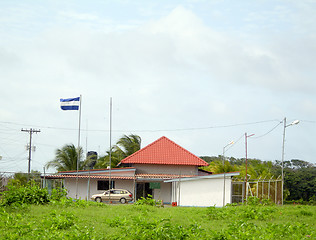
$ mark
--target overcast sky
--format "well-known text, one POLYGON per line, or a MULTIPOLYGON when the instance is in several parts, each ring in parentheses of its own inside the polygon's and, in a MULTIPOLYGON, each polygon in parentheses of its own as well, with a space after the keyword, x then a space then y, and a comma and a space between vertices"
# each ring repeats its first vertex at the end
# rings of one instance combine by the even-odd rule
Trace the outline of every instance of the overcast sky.
POLYGON ((96 151, 103 156, 110 145, 109 127, 110 123, 110 97, 113 101, 112 124, 112 141, 113 145, 124 133, 141 135, 143 147, 164 135, 198 156, 215 156, 223 154, 223 147, 234 139, 235 143, 224 155, 239 158, 245 157, 245 134, 256 134, 248 139, 248 157, 264 160, 281 160, 282 152, 283 118, 287 117, 287 124, 299 118, 300 124, 286 127, 285 160, 298 159, 316 163, 315 149, 316 121, 316 0, 264 1, 231 1, 219 0, 155 1, 151 0, 137 1, 119 0, 66 1, 58 0, 44 1, 0 0, 0 157, 0 171, 27 171, 28 152, 25 147, 29 140, 29 134, 20 129, 40 129, 40 133, 34 134, 32 139, 36 149, 32 156, 32 169, 42 171, 45 164, 54 158, 55 150, 69 143, 78 144, 78 111, 61 111, 59 99, 82 96, 81 145, 85 151, 96 151))

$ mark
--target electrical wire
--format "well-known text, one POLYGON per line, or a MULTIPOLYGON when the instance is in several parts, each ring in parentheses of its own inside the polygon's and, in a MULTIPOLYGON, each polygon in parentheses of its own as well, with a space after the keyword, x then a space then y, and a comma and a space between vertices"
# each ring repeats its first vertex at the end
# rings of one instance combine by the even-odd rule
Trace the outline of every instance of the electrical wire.
MULTIPOLYGON (((263 137, 267 135, 277 128, 279 125, 283 123, 283 121, 280 122, 270 130, 264 134, 256 137, 251 137, 254 139, 262 138, 263 137)), ((226 152, 227 151, 231 148, 235 146, 234 145, 238 143, 244 136, 244 134, 242 135, 238 138, 239 139, 233 142, 235 143, 231 145, 227 148, 226 152)))
POLYGON ((256 137, 252 137, 253 139, 257 139, 263 137, 267 135, 277 128, 279 125, 283 123, 283 121, 280 122, 270 130, 264 134, 256 137))
MULTIPOLYGON (((239 123, 226 125, 210 126, 204 127, 188 128, 170 129, 142 130, 112 130, 112 132, 166 132, 185 131, 192 131, 201 130, 212 129, 225 128, 241 126, 250 125, 261 124, 259 123, 275 122, 275 121, 279 122, 279 120, 275 119, 271 120, 266 120, 253 122, 243 123, 239 123)), ((72 128, 62 128, 47 126, 35 126, 33 127, 48 129, 63 130, 78 131, 78 129, 72 128)), ((108 132, 111 130, 97 129, 93 129, 89 130, 85 129, 81 129, 81 131, 86 132, 108 132)), ((22 125, 25 126, 26 124, 7 122, 0 121, 0 122, 8 124, 18 125, 22 125)))
POLYGON ((231 148, 235 146, 233 145, 235 145, 242 139, 244 135, 241 135, 236 141, 232 141, 235 143, 233 144, 232 144, 227 148, 226 152, 231 148))

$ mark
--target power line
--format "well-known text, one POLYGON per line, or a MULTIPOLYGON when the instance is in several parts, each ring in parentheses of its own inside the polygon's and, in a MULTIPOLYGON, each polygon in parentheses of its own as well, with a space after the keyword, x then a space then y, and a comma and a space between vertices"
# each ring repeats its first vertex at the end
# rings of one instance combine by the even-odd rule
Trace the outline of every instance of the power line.
POLYGON ((270 130, 264 134, 256 137, 252 137, 255 139, 257 139, 263 137, 267 135, 277 128, 279 125, 283 123, 283 121, 280 122, 270 130))
MULTIPOLYGON (((267 120, 252 122, 223 125, 217 125, 213 126, 185 128, 171 129, 152 129, 124 130, 112 130, 112 132, 166 132, 185 131, 192 131, 201 130, 212 129, 225 128, 241 126, 252 125, 270 122, 276 122, 274 121, 280 122, 280 121, 276 119, 271 119, 273 120, 267 120)), ((49 129, 61 130, 78 131, 78 129, 70 128, 63 128, 48 126, 35 126, 38 127, 49 129)), ((91 132, 109 132, 109 130, 101 129, 92 129, 86 130, 88 129, 82 129, 82 131, 91 132)), ((23 125, 19 123, 8 122, 4 122, 0 121, 0 122, 8 124, 19 125, 23 125)))

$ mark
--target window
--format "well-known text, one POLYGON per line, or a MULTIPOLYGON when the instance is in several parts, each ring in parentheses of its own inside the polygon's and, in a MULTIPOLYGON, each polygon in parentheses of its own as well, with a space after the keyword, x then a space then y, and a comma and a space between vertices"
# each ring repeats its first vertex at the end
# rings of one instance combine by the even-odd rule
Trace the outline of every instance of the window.
MULTIPOLYGON (((97 184, 97 190, 108 190, 109 188, 109 181, 98 181, 97 184)), ((111 188, 114 188, 115 186, 115 182, 113 181, 111 181, 111 188)))

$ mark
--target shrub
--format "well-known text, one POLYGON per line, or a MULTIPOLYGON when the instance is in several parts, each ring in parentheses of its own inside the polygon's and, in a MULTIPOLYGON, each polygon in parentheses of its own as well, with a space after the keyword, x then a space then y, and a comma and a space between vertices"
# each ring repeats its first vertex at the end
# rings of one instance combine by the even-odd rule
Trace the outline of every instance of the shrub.
MULTIPOLYGON (((149 220, 141 216, 135 216, 130 219, 122 218, 116 218, 112 220, 108 220, 107 222, 110 227, 116 227, 120 228, 121 238, 119 239, 136 239, 140 240, 157 239, 163 240, 176 239, 205 239, 206 237, 205 231, 198 225, 195 223, 190 224, 189 226, 185 227, 181 225, 173 223, 169 218, 158 219, 154 220, 149 220)), ((118 239, 117 238, 113 236, 114 239, 118 239)))
POLYGON ((59 201, 62 199, 60 198, 66 197, 67 193, 67 190, 63 188, 58 188, 56 189, 52 189, 50 197, 51 202, 52 201, 59 201))
POLYGON ((134 205, 145 205, 156 206, 161 207, 162 205, 162 201, 160 200, 156 200, 152 198, 152 195, 148 194, 148 196, 146 198, 142 197, 134 203, 136 204, 134 205))
POLYGON ((253 196, 250 196, 246 199, 248 200, 244 203, 247 205, 255 206, 258 205, 274 205, 274 204, 271 200, 267 199, 261 199, 257 197, 253 196))
POLYGON ((41 189, 35 182, 31 181, 29 182, 28 182, 26 186, 22 186, 15 184, 9 184, 8 186, 8 190, 1 193, 1 200, 0 205, 5 206, 11 206, 12 204, 16 205, 29 204, 44 204, 49 202, 50 197, 48 192, 47 189, 41 189))

